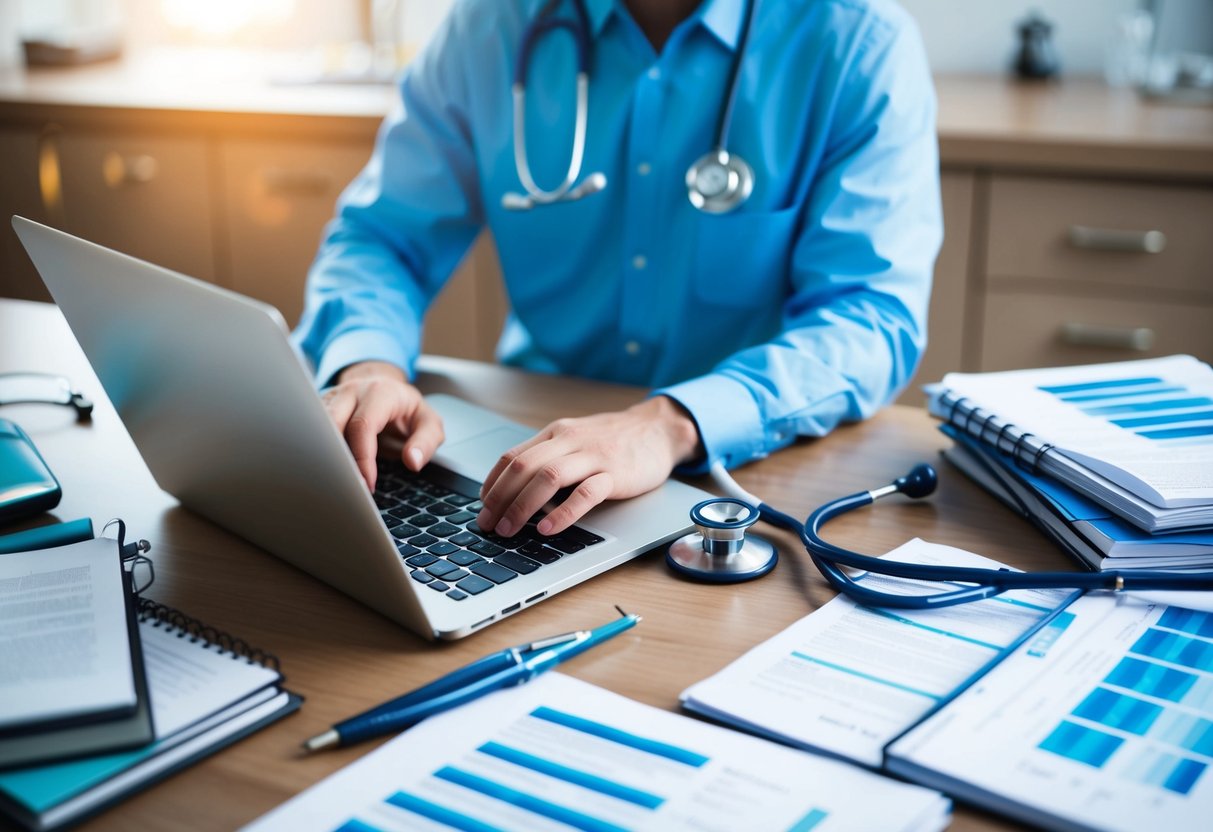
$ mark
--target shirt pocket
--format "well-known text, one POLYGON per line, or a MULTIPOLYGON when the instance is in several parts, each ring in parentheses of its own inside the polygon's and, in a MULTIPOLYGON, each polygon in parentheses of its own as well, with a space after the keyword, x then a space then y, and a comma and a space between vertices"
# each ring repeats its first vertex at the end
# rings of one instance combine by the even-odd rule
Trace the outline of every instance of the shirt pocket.
POLYGON ((788 272, 797 228, 798 209, 794 206, 780 211, 742 212, 718 215, 703 213, 699 216, 692 281, 695 298, 706 305, 750 309, 781 304, 789 286, 788 272))

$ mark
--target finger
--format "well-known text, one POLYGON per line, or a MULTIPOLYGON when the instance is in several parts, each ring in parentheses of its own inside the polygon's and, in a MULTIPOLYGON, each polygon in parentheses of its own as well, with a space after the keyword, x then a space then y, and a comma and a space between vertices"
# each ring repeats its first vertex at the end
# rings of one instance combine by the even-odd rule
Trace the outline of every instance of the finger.
POLYGON ((344 434, 346 426, 357 404, 358 398, 349 388, 335 388, 326 393, 322 400, 330 418, 340 432, 344 434))
POLYGON ((443 425, 441 418, 426 401, 420 400, 412 415, 409 426, 407 439, 402 452, 402 457, 407 467, 414 471, 418 471, 428 463, 445 437, 443 425))
POLYGON ((394 416, 392 403, 393 398, 377 386, 370 386, 366 393, 358 402, 345 427, 345 437, 361 474, 373 492, 377 479, 377 456, 379 435, 394 416))
POLYGON ((548 427, 534 436, 510 449, 499 458, 482 483, 480 494, 482 500, 488 493, 501 475, 514 460, 540 443, 552 439, 548 427))
POLYGON ((539 467, 524 485, 512 503, 504 509, 495 531, 506 536, 518 531, 564 487, 580 483, 602 469, 602 462, 585 453, 574 453, 552 459, 539 467))
POLYGON ((565 501, 551 511, 537 526, 539 533, 545 535, 557 534, 571 526, 591 509, 600 504, 612 494, 614 487, 614 481, 610 472, 600 472, 583 480, 565 501))
POLYGON ((483 507, 476 521, 482 529, 494 529, 499 535, 508 536, 517 531, 529 516, 520 517, 521 522, 514 520, 509 524, 503 524, 504 513, 515 501, 522 490, 542 467, 552 460, 565 456, 571 449, 560 439, 551 439, 539 443, 515 456, 510 451, 504 456, 511 458, 495 481, 482 496, 483 507))

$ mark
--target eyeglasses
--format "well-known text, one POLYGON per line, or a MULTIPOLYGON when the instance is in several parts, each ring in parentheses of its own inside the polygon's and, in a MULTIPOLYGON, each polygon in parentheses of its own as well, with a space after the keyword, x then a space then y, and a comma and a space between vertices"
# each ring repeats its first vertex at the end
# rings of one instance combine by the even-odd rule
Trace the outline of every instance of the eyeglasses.
POLYGON ((94 404, 81 393, 72 389, 72 385, 67 378, 58 375, 39 373, 0 373, 0 405, 33 403, 61 405, 72 407, 76 413, 77 421, 89 421, 94 404))

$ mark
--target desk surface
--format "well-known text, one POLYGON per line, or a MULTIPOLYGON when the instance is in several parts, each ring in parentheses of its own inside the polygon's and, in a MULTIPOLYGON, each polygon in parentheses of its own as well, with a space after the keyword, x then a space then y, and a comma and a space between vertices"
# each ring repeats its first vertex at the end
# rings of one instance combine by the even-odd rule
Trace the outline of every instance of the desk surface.
MULTIPOLYGON (((308 699, 300 712, 106 812, 83 829, 233 828, 251 820, 369 751, 374 744, 304 758, 298 743, 337 721, 489 652, 530 639, 610 619, 615 602, 645 617, 640 627, 562 668, 564 672, 654 706, 677 711, 680 692, 831 599, 833 592, 791 547, 792 538, 776 536, 784 559, 773 574, 757 582, 727 588, 690 583, 674 577, 655 554, 642 557, 458 643, 432 645, 334 590, 191 513, 157 488, 55 306, 0 300, 0 370, 62 372, 97 403, 92 425, 78 426, 67 408, 28 405, 4 407, 0 414, 23 425, 63 484, 65 498, 54 513, 59 519, 123 517, 134 533, 151 541, 157 580, 149 595, 279 655, 290 688, 308 699)), ((737 472, 741 485, 800 517, 828 498, 882 484, 947 445, 922 409, 893 406, 866 423, 842 428, 824 440, 805 441, 737 472)), ((941 466, 940 490, 932 500, 914 504, 895 501, 842 518, 831 526, 831 539, 858 550, 881 553, 915 536, 980 552, 1022 568, 1070 568, 1065 557, 1034 530, 949 468, 941 466)), ((526 373, 452 359, 426 358, 420 384, 490 406, 524 423, 540 426, 555 415, 575 415, 627 405, 643 395, 638 389, 526 373)), ((954 830, 1015 829, 1010 823, 969 809, 957 809, 954 830)))

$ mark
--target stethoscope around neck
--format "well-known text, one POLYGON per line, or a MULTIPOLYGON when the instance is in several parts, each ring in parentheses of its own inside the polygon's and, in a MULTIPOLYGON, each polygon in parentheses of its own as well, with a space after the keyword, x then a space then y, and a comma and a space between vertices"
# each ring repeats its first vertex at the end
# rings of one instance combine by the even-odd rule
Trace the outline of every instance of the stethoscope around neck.
POLYGON ((1013 589, 1058 589, 1130 591, 1174 591, 1213 590, 1213 572, 1179 574, 1152 570, 1108 570, 1092 573, 1070 572, 1033 572, 930 565, 892 561, 846 550, 822 539, 819 532, 827 522, 843 514, 895 494, 918 499, 934 493, 938 475, 930 465, 920 464, 888 485, 835 499, 814 510, 803 524, 743 490, 718 463, 712 467, 712 476, 730 496, 703 501, 690 510, 695 531, 671 543, 666 562, 678 573, 697 580, 718 583, 734 583, 763 576, 775 567, 778 555, 772 543, 746 532, 759 519, 796 533, 815 566, 837 591, 867 606, 907 609, 941 608, 991 598, 1013 589), (961 586, 927 594, 900 594, 877 590, 862 584, 863 575, 851 577, 846 568, 884 576, 961 586))
MULTIPOLYGON (((590 24, 584 0, 573 0, 575 14, 572 19, 555 16, 561 0, 549 0, 524 32, 519 49, 512 86, 514 157, 516 171, 525 193, 507 192, 502 196, 501 205, 508 210, 529 210, 538 206, 579 200, 607 187, 607 177, 601 171, 591 173, 579 182, 585 154, 588 117, 589 72, 591 51, 590 24), (526 81, 532 54, 538 43, 546 34, 564 29, 573 37, 577 51, 576 102, 573 143, 568 170, 562 182, 555 189, 545 190, 537 184, 530 169, 526 146, 526 81)), ((737 94, 739 71, 757 0, 746 0, 742 30, 731 64, 726 96, 718 116, 713 149, 699 157, 686 172, 685 181, 689 200, 694 207, 704 212, 717 214, 730 212, 748 199, 754 188, 754 171, 745 160, 727 149, 728 132, 737 94)))

